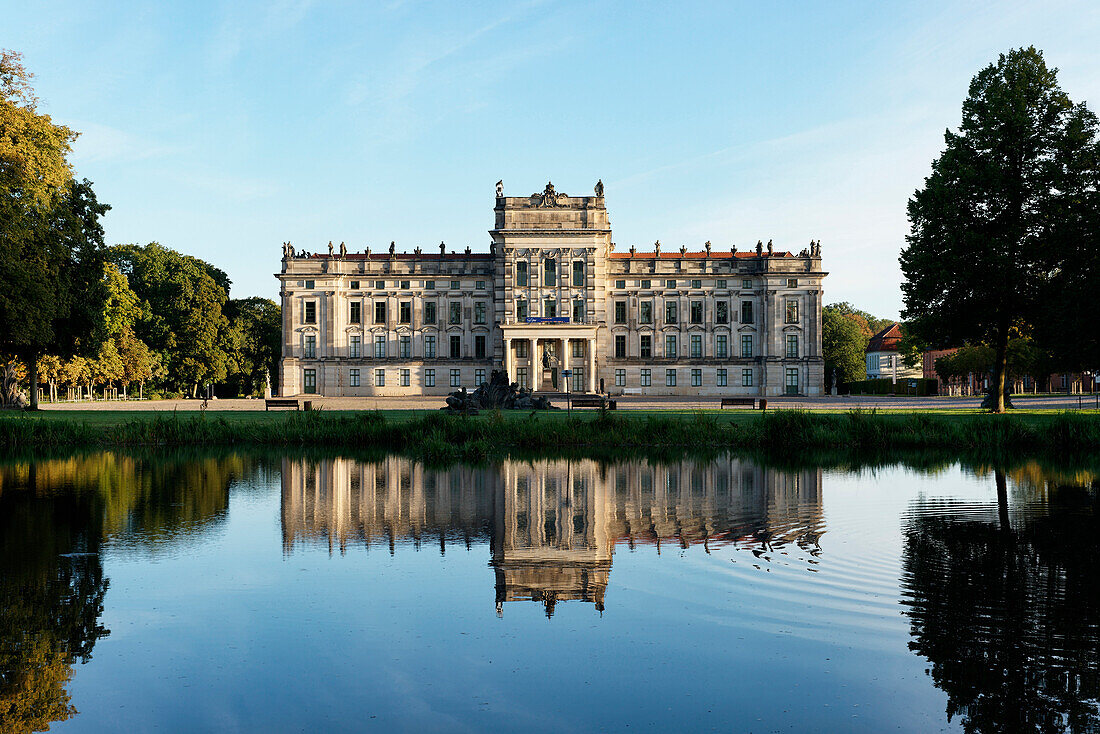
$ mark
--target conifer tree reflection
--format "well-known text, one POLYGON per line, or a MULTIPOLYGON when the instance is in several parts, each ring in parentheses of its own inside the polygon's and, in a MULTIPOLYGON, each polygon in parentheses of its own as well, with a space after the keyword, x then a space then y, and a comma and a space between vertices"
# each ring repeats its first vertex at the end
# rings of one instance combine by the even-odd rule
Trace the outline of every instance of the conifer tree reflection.
POLYGON ((1010 517, 1006 477, 999 471, 994 475, 998 491, 998 509, 976 517, 972 507, 953 507, 926 501, 917 504, 905 531, 904 578, 906 613, 911 619, 911 649, 931 662, 930 674, 936 685, 948 694, 947 718, 960 717, 966 732, 1094 732, 1100 730, 1100 602, 1095 592, 1100 586, 1097 486, 1049 486, 1042 501, 1019 502, 1019 511, 1010 517))

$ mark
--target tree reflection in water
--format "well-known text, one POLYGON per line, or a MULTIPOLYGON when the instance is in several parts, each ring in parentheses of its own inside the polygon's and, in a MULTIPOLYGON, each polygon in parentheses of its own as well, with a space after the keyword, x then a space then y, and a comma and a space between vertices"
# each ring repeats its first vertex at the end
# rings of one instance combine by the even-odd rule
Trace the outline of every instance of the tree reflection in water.
POLYGON ((1014 477, 1014 500, 1010 514, 1005 474, 994 473, 999 497, 998 509, 924 500, 914 504, 905 528, 903 599, 911 624, 911 649, 931 661, 930 673, 936 685, 948 694, 947 718, 961 717, 966 732, 1100 732, 1098 707, 1100 660, 1100 567, 1097 483, 1028 482, 1026 477, 1014 477))
POLYGON ((139 458, 107 452, 61 459, 0 462, 0 734, 42 730, 77 713, 64 686, 72 679, 74 663, 89 661, 95 642, 109 634, 99 621, 108 584, 99 555, 107 543, 141 544, 151 550, 204 528, 225 515, 230 480, 252 471, 257 461, 234 455, 216 457, 163 456, 139 458))

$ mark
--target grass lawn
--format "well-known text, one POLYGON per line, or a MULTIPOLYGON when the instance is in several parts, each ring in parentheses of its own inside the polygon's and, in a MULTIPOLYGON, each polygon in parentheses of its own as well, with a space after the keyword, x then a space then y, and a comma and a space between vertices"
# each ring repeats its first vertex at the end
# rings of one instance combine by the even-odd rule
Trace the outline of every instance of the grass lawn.
MULTIPOLYGON (((126 410, 47 410, 10 414, 30 420, 53 421, 70 421, 94 427, 108 428, 170 415, 168 411, 126 410)), ((664 418, 691 417, 703 414, 725 423, 742 423, 754 420, 761 415, 761 411, 741 409, 655 409, 614 411, 616 415, 626 418, 660 417, 664 418)), ((276 424, 287 420, 295 411, 262 411, 206 410, 205 415, 208 420, 217 419, 239 426, 276 424)), ((402 410, 359 411, 353 410, 324 410, 318 412, 325 416, 340 417, 379 413, 383 415, 387 423, 397 425, 428 415, 439 415, 442 411, 422 409, 402 410)), ((938 408, 929 410, 913 409, 891 409, 877 411, 877 415, 888 420, 893 416, 901 417, 917 414, 947 418, 987 414, 984 410, 977 408, 938 408)), ((1063 412, 1053 410, 1018 408, 1009 411, 1008 415, 1018 417, 1033 425, 1039 425, 1063 412)), ((564 409, 538 412, 534 416, 540 421, 563 421, 571 414, 564 409)), ((505 421, 529 421, 532 415, 532 411, 500 411, 505 421)), ((848 413, 847 409, 807 409, 797 411, 806 414, 835 415, 848 413)), ((582 420, 593 420, 600 414, 596 409, 573 410, 572 416, 582 420)), ((181 419, 199 418, 203 414, 198 411, 180 411, 175 414, 181 419)), ((477 416, 470 416, 470 420, 486 420, 492 415, 492 411, 484 411, 477 416)), ((1098 410, 1072 410, 1074 414, 1100 414, 1098 410)))

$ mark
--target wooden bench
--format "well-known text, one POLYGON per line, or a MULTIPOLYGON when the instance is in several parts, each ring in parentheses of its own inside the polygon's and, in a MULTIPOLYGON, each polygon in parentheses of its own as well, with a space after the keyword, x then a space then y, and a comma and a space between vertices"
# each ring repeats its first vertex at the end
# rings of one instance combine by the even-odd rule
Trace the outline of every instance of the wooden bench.
POLYGON ((731 407, 748 407, 751 409, 756 409, 757 405, 755 398, 724 397, 721 400, 720 408, 731 407))
POLYGON ((571 404, 573 408, 596 408, 612 410, 616 410, 616 404, 614 400, 610 400, 602 395, 582 395, 572 397, 571 404))
POLYGON ((300 405, 297 399, 284 398, 267 398, 265 401, 265 412, 272 408, 293 408, 296 410, 300 410, 300 405))

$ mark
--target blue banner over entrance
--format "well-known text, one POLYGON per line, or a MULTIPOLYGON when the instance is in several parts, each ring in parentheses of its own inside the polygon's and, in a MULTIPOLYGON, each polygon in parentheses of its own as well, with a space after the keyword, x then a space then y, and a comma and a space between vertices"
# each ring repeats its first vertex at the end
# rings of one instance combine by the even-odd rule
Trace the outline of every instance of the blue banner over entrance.
POLYGON ((566 324, 570 322, 569 317, 527 317, 525 321, 528 323, 539 323, 562 324, 566 324))

